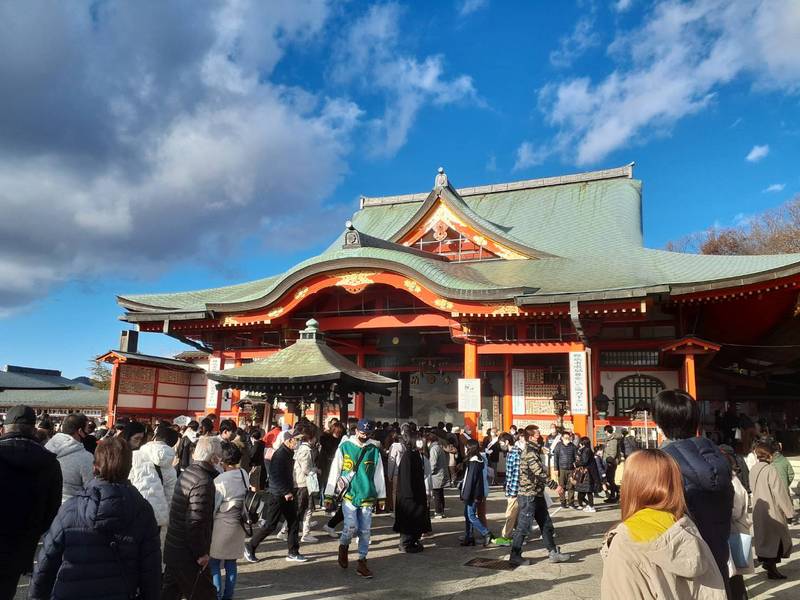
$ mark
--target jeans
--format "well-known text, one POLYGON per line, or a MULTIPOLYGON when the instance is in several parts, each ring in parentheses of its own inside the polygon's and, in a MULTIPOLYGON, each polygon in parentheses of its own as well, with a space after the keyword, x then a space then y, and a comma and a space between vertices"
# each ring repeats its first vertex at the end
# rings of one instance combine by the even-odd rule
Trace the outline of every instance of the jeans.
POLYGON ((341 506, 344 519, 344 524, 339 543, 340 545, 349 546, 352 538, 357 532, 359 538, 358 545, 359 559, 366 559, 369 548, 371 524, 373 512, 373 506, 368 506, 356 507, 348 501, 344 501, 341 506))
POLYGON ((478 530, 481 535, 485 537, 490 533, 487 527, 483 525, 478 516, 478 501, 474 501, 473 503, 465 503, 464 506, 465 530, 465 540, 471 540, 473 537, 473 528, 478 530))
POLYGON ((554 539, 554 527, 547 508, 546 502, 543 496, 531 496, 519 495, 517 499, 519 507, 518 519, 512 542, 512 554, 521 554, 526 538, 530 531, 533 521, 537 523, 542 534, 543 541, 548 551, 556 550, 554 539))
POLYGON ((229 560, 223 560, 212 558, 209 561, 209 567, 211 571, 213 583, 217 590, 217 597, 221 600, 228 600, 233 598, 237 577, 237 564, 235 559, 229 560), (225 571, 224 588, 221 572, 223 566, 225 571))

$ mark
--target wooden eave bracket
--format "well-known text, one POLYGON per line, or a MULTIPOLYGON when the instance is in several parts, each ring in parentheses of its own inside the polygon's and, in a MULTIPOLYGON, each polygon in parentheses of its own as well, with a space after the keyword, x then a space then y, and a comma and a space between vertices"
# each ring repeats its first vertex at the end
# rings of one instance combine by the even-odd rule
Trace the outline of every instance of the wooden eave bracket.
POLYGON ((712 354, 716 353, 721 349, 721 345, 693 336, 688 336, 662 347, 662 352, 670 352, 674 354, 691 354, 695 355, 712 354))

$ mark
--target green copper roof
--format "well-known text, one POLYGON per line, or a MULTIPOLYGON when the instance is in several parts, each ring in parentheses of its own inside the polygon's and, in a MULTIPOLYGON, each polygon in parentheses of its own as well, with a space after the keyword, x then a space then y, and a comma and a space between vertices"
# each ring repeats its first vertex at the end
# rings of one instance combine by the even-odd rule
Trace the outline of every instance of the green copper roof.
POLYGON ((325 384, 338 383, 345 389, 352 391, 367 391, 377 393, 387 393, 390 387, 395 385, 397 381, 380 375, 359 366, 343 356, 326 344, 316 321, 310 320, 298 341, 270 357, 234 368, 207 374, 210 379, 236 388, 258 391, 270 391, 283 384, 325 384))
POLYGON ((552 184, 545 180, 459 190, 454 197, 475 223, 497 235, 544 254, 541 259, 455 263, 428 257, 389 241, 417 214, 430 194, 367 200, 352 219, 353 226, 368 241, 359 247, 342 248, 344 236, 339 236, 326 251, 299 264, 283 274, 235 286, 172 294, 121 296, 118 301, 129 310, 128 318, 135 321, 149 318, 156 319, 176 314, 241 311, 269 305, 298 282, 311 275, 337 269, 386 268, 416 279, 441 295, 454 299, 492 300, 517 298, 521 304, 563 301, 567 296, 582 299, 642 296, 650 292, 688 291, 722 285, 740 285, 752 279, 765 279, 800 271, 800 255, 740 256, 714 256, 674 253, 644 248, 641 221, 641 182, 630 178, 629 168, 624 177, 608 170, 596 181, 588 173, 564 178, 573 182, 552 184), (369 244, 368 240, 376 238, 386 242, 369 244))

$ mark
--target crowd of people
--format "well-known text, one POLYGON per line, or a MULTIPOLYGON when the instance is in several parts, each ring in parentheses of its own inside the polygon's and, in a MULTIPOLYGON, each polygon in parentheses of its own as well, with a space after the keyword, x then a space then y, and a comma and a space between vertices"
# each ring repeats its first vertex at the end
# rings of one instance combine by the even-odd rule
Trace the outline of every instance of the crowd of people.
POLYGON ((501 432, 491 427, 483 437, 443 421, 435 426, 331 419, 322 430, 304 418, 292 427, 242 428, 230 419, 218 422, 214 415, 178 426, 165 421, 154 425, 121 418, 111 430, 79 413, 66 416, 58 430, 23 405, 8 411, 0 438, 0 475, 6 484, 0 498, 2 515, 16 515, 0 531, 0 600, 13 599, 21 574, 33 571, 28 598, 85 598, 87 589, 102 587, 106 598, 233 599, 239 559, 257 563, 259 546, 271 535, 286 542, 288 562, 307 562, 300 548, 319 541, 317 530, 338 540, 337 565, 348 570, 351 544, 355 544, 357 576, 373 578, 368 562, 373 514, 391 511, 400 553, 420 554, 436 520, 463 513, 462 546, 506 546, 512 567, 531 564, 522 551, 536 528, 551 563, 571 561, 555 542, 552 505, 593 514, 597 498, 620 507, 622 520, 603 539, 601 598, 748 598, 743 575, 754 571, 756 557, 771 580, 785 577, 776 567, 792 551, 789 527, 795 516, 790 490, 794 474, 779 445, 767 435, 755 436, 748 456, 698 435, 700 417, 696 402, 683 391, 663 391, 653 400, 653 414, 664 440, 660 449, 639 449, 632 431, 606 426, 601 445, 554 426, 545 434, 534 424, 501 432), (492 487, 501 485, 507 508, 501 522, 489 523, 486 508, 492 487), (456 488, 460 506, 447 506, 445 489, 456 488))

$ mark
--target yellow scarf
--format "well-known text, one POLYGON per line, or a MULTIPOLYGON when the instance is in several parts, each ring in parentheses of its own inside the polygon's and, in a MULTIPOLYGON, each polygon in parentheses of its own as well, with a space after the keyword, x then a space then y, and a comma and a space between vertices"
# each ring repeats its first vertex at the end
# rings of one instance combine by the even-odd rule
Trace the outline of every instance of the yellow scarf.
POLYGON ((649 508, 645 508, 637 512, 632 516, 627 519, 624 523, 628 530, 631 539, 636 542, 649 542, 659 537, 671 527, 676 522, 674 517, 671 513, 649 508))

